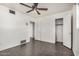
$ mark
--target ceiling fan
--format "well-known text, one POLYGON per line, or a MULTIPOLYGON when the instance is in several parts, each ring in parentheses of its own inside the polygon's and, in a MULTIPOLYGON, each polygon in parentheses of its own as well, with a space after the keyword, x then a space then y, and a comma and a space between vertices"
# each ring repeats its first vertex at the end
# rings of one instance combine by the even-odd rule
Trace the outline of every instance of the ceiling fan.
POLYGON ((39 16, 41 13, 37 10, 42 10, 47 11, 49 9, 47 8, 40 8, 36 7, 38 6, 38 3, 33 3, 33 5, 31 6, 27 5, 23 3, 19 3, 22 5, 30 8, 32 9, 26 12, 28 13, 35 10, 39 16))

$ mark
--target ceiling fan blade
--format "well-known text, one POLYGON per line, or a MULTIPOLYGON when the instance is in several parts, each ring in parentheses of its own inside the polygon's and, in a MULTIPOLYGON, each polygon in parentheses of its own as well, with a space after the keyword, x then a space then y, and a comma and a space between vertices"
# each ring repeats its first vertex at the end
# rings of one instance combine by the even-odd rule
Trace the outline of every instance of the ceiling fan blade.
POLYGON ((37 14, 40 15, 39 11, 36 10, 37 14))
POLYGON ((28 14, 30 12, 33 11, 33 8, 32 10, 27 11, 28 14))
POLYGON ((23 3, 19 3, 22 5, 27 7, 32 8, 32 7, 23 3))
POLYGON ((47 12, 48 8, 36 8, 39 10, 46 10, 47 12))

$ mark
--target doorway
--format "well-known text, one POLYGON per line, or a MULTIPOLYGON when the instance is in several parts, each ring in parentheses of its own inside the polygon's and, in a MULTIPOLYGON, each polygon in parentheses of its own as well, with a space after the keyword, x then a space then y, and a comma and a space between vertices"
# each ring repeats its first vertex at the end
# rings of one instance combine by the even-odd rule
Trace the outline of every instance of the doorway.
POLYGON ((30 21, 30 31, 31 33, 30 40, 34 40, 35 38, 35 22, 30 21))
POLYGON ((63 43, 63 18, 58 18, 60 19, 56 19, 55 22, 55 26, 56 32, 55 30, 56 36, 56 41, 54 42, 59 43, 63 43))
POLYGON ((61 18, 55 19, 55 39, 56 37, 55 42, 60 42, 66 47, 70 49, 74 48, 73 47, 73 19, 72 19, 70 14, 69 14, 64 17, 66 18, 61 18))

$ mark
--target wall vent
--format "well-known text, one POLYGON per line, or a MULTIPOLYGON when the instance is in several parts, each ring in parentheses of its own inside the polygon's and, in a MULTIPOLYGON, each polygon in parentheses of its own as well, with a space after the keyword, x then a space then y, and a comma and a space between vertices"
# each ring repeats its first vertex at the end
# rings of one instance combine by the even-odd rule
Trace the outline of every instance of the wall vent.
POLYGON ((20 40, 20 45, 23 46, 26 44, 26 40, 22 40, 21 42, 20 40))
POLYGON ((10 13, 15 15, 15 11, 11 10, 9 10, 9 14, 10 13))

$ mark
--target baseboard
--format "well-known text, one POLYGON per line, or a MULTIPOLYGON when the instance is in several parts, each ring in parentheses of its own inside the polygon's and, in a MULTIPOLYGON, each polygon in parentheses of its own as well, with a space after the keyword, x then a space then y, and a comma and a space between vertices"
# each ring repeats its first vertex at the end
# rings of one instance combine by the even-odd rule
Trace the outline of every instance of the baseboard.
POLYGON ((78 52, 73 49, 74 56, 79 56, 79 53, 76 53, 78 52))
MULTIPOLYGON (((18 44, 12 45, 5 48, 0 49, 0 51, 2 51, 15 47, 22 45, 19 43, 18 44)), ((27 41, 26 44, 30 42, 31 41, 27 41)))
POLYGON ((17 44, 15 45, 9 46, 5 48, 0 49, 0 51, 6 50, 12 48, 20 45, 21 44, 17 44))
POLYGON ((35 39, 35 40, 44 42, 51 43, 55 44, 55 42, 53 42, 42 40, 35 39))
POLYGON ((73 50, 74 55, 76 56, 76 51, 73 50))

